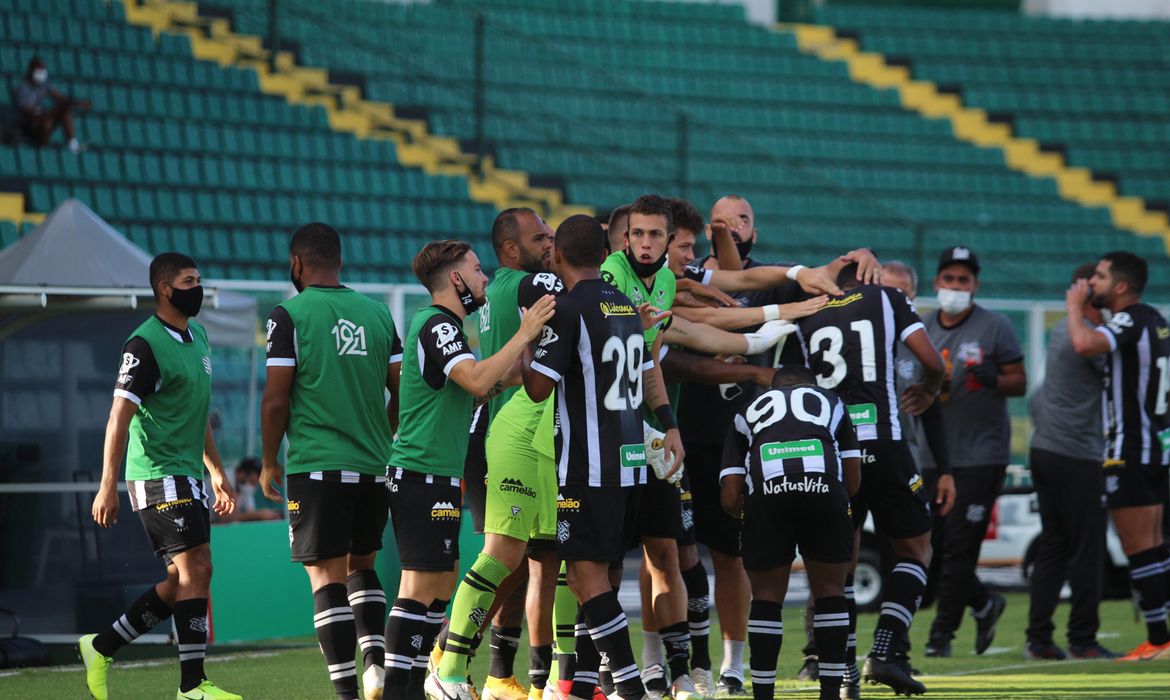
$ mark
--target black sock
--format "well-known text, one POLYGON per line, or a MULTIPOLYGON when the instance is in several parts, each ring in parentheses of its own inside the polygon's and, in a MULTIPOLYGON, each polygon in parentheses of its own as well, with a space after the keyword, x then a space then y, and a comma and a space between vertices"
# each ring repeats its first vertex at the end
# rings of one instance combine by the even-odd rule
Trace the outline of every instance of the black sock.
POLYGON ((818 665, 821 699, 829 698, 837 700, 847 667, 846 655, 850 624, 849 604, 844 596, 819 598, 815 601, 814 632, 819 657, 818 665))
MULTIPOLYGON (((608 659, 609 670, 612 675, 616 693, 624 699, 640 698, 646 693, 634 658, 628 630, 627 620, 616 591, 612 590, 584 602, 581 607, 583 616, 589 631, 589 635, 599 652, 604 652, 608 659)), ((582 640, 578 639, 578 654, 582 640)))
POLYGON ((1161 556, 1163 560, 1162 565, 1163 575, 1166 586, 1165 601, 1167 613, 1170 617, 1170 542, 1164 541, 1162 545, 1162 549, 1161 556))
POLYGON ((553 651, 553 646, 550 644, 537 646, 529 645, 529 678, 532 686, 539 690, 543 690, 547 684, 551 668, 553 651))
POLYGON ((670 677, 672 681, 683 675, 687 675, 689 670, 688 665, 690 654, 691 640, 689 634, 689 628, 687 620, 660 628, 659 633, 665 648, 667 664, 670 671, 670 677))
POLYGON ((880 609, 880 614, 874 634, 874 642, 870 655, 884 660, 890 657, 893 645, 909 628, 926 585, 927 577, 926 567, 919 561, 903 557, 895 565, 889 578, 889 589, 880 609))
POLYGON ((687 593, 688 601, 687 619, 691 641, 691 668, 711 669, 711 663, 709 647, 710 609, 709 583, 706 570, 700 559, 693 567, 681 572, 687 593))
POLYGON ((804 619, 804 627, 806 638, 806 644, 801 653, 806 657, 817 657, 817 649, 815 641, 814 630, 815 602, 811 595, 807 598, 804 619))
POLYGON ((751 649, 750 660, 750 670, 754 700, 772 700, 775 691, 776 667, 783 639, 782 603, 774 601, 752 600, 750 608, 748 626, 748 641, 751 649))
POLYGON ((849 574, 846 578, 844 592, 847 603, 847 609, 849 616, 848 635, 846 651, 846 669, 845 682, 850 685, 856 686, 860 684, 860 672, 857 666, 857 640, 856 636, 857 618, 857 611, 854 590, 854 574, 849 574))
POLYGON ((347 580, 348 600, 353 611, 358 643, 363 657, 363 669, 372 666, 384 667, 385 642, 386 596, 376 572, 372 570, 363 570, 352 573, 347 580))
POLYGON ((1163 553, 1160 545, 1129 556, 1129 567, 1132 587, 1136 595, 1136 600, 1147 627, 1147 639, 1151 644, 1160 645, 1170 641, 1170 634, 1167 629, 1166 606, 1166 575, 1162 567, 1163 553))
POLYGON ((196 598, 176 601, 173 611, 176 630, 181 671, 180 689, 184 692, 194 689, 206 678, 204 671, 204 660, 206 651, 208 598, 196 598))
POLYGON ((598 686, 600 681, 600 655, 596 646, 589 633, 589 629, 584 617, 584 611, 579 609, 578 614, 578 621, 575 628, 576 640, 576 659, 571 677, 573 681, 572 689, 570 694, 579 698, 593 698, 594 688, 598 686))
POLYGON ((338 698, 346 699, 357 698, 357 678, 355 658, 356 628, 354 613, 349 604, 346 585, 338 583, 323 586, 314 592, 314 623, 320 646, 325 658, 331 680, 338 698))
POLYGON ((489 676, 501 679, 510 677, 514 675, 514 661, 519 646, 521 631, 520 627, 502 627, 493 625, 490 629, 490 637, 491 655, 489 667, 489 676))
POLYGON ((422 641, 426 624, 427 608, 422 602, 404 598, 397 598, 389 613, 385 635, 386 640, 385 663, 385 700, 407 700, 411 672, 416 658, 423 648, 422 641))
POLYGON ((413 698, 423 697, 429 657, 444 622, 445 615, 449 600, 435 600, 426 611, 426 621, 420 632, 422 636, 421 647, 417 652, 413 662, 408 685, 408 697, 413 698))
POLYGON ((172 616, 172 608, 159 597, 156 587, 152 586, 134 601, 122 616, 117 619, 110 627, 97 635, 93 641, 94 648, 104 656, 112 657, 121 647, 147 632, 160 622, 172 616))

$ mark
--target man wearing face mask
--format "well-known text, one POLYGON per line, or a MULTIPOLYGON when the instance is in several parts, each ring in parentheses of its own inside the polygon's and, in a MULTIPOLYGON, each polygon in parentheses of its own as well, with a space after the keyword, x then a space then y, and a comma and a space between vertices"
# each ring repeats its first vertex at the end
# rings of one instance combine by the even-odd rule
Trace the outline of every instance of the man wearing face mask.
POLYGON ((940 394, 947 444, 957 492, 954 505, 944 524, 937 609, 926 650, 926 656, 951 656, 951 641, 962 620, 963 608, 969 606, 976 621, 975 652, 980 655, 990 646, 1006 603, 1002 595, 988 590, 974 574, 981 547, 1010 456, 1010 424, 1006 399, 1026 393, 1026 377, 1020 343, 1009 319, 972 303, 978 288, 980 266, 976 254, 967 247, 955 246, 942 251, 935 280, 939 309, 923 318, 929 337, 942 356, 948 373, 940 394))
POLYGON ((75 136, 73 109, 88 110, 90 102, 83 100, 74 100, 59 92, 49 83, 46 65, 40 58, 34 57, 28 65, 24 80, 14 89, 14 98, 20 114, 20 125, 25 136, 39 146, 47 145, 54 130, 59 126, 64 129, 69 149, 76 154, 81 147, 75 136), (50 107, 46 103, 50 97, 54 100, 50 107))
POLYGON ((210 473, 216 513, 227 516, 235 510, 235 496, 222 465, 208 420, 212 368, 206 331, 192 319, 202 307, 203 291, 195 262, 181 253, 162 253, 150 264, 150 281, 157 303, 157 312, 137 328, 125 344, 105 438, 101 484, 91 509, 95 523, 107 529, 118 520, 117 476, 125 453, 127 486, 133 510, 138 513, 155 552, 165 563, 166 579, 146 591, 107 630, 78 640, 90 692, 96 700, 107 700, 107 673, 118 650, 173 615, 178 636, 181 676, 177 698, 239 700, 241 696, 218 689, 204 674, 211 569, 210 526, 204 468, 210 473))

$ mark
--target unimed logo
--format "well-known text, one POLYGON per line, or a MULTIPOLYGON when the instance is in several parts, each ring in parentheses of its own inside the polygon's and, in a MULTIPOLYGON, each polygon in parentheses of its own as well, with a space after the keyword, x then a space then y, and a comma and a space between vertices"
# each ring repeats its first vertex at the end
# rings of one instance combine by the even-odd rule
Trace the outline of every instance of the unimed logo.
POLYGON ((621 466, 624 468, 634 468, 646 466, 646 452, 644 444, 636 444, 634 445, 623 445, 620 450, 621 460, 621 466))
POLYGON ((819 440, 810 439, 790 442, 781 442, 765 443, 762 447, 762 456, 764 460, 777 460, 819 456, 823 456, 823 446, 819 440))

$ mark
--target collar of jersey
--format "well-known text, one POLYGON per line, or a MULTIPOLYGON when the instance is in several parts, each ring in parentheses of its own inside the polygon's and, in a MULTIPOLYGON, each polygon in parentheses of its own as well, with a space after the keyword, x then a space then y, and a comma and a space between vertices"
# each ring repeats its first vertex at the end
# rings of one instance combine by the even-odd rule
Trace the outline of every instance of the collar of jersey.
POLYGON ((436 309, 452 318, 461 328, 462 326, 463 320, 458 317, 454 312, 442 305, 436 304, 432 304, 431 307, 436 309))
POLYGON ((194 341, 193 333, 190 331, 190 327, 185 331, 174 326, 168 323, 155 313, 154 317, 176 341, 184 344, 188 344, 194 341))

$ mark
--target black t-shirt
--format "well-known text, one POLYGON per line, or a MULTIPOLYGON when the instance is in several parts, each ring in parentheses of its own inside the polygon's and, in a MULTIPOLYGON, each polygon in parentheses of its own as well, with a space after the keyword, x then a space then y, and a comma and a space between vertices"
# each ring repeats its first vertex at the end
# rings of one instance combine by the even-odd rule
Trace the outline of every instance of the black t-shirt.
MULTIPOLYGON (((149 343, 143 338, 136 336, 129 339, 124 346, 122 361, 115 384, 114 395, 130 400, 139 405, 160 386, 161 374, 149 343)), ((183 343, 190 343, 194 340, 189 329, 180 329, 169 324, 159 318, 159 320, 170 334, 183 343)))

